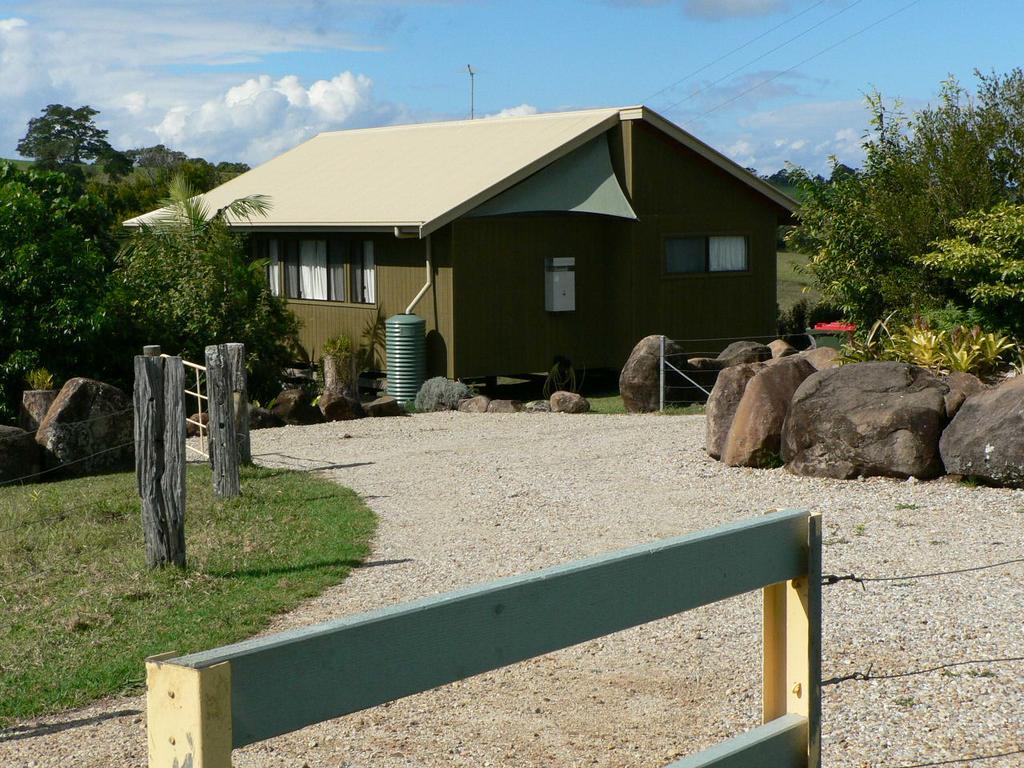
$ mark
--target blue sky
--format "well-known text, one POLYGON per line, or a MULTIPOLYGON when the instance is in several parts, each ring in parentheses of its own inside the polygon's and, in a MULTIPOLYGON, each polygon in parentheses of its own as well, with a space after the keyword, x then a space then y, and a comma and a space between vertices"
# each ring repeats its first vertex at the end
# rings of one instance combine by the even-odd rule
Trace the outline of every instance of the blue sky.
POLYGON ((771 173, 789 161, 822 172, 831 155, 856 166, 866 122, 863 95, 874 87, 914 109, 933 100, 942 80, 952 74, 971 86, 974 68, 1006 72, 1021 61, 1012 41, 1024 24, 1024 3, 1009 0, 593 0, 541 2, 313 0, 180 1, 0 0, 0 156, 11 156, 29 118, 48 103, 89 104, 101 111, 98 121, 119 149, 161 143, 213 160, 261 162, 322 130, 466 117, 469 109, 468 63, 476 68, 476 110, 486 116, 645 103, 743 164, 771 173))

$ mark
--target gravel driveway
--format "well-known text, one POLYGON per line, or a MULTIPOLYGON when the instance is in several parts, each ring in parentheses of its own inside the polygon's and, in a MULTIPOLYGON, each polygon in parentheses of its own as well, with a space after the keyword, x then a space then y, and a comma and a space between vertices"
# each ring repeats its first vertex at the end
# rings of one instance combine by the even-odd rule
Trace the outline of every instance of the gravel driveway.
MULTIPOLYGON (((258 463, 318 471, 362 493, 381 518, 372 559, 346 582, 274 622, 277 631, 752 516, 776 507, 804 508, 824 513, 825 572, 888 576, 956 569, 1024 557, 1024 492, 971 487, 951 482, 837 481, 796 478, 781 470, 729 469, 702 453, 704 417, 455 414, 445 413, 253 432, 253 452, 258 463)), ((236 767, 536 766, 658 766, 757 724, 760 702, 760 599, 753 593, 235 751, 236 767)), ((824 677, 829 678, 861 671, 883 676, 955 662, 1024 656, 1024 564, 1019 562, 978 572, 898 582, 840 583, 824 589, 824 677)), ((918 675, 827 686, 824 695, 824 763, 831 768, 893 767, 1024 749, 1024 661, 968 664, 918 675)), ((142 697, 119 697, 58 717, 23 724, 0 739, 0 763, 19 766, 144 766, 145 738, 142 697)), ((1024 765, 1024 753, 985 761, 986 768, 1024 765)))

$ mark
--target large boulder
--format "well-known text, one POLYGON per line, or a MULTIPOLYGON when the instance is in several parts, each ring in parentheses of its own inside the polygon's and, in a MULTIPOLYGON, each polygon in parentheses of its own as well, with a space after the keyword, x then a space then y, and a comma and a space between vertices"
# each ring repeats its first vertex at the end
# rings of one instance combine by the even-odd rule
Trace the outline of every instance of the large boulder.
POLYGON ((786 357, 797 354, 798 350, 788 342, 782 339, 775 339, 767 345, 771 351, 772 357, 776 359, 786 357))
POLYGON ((324 417, 319 408, 313 405, 308 391, 303 388, 284 389, 277 397, 271 412, 288 425, 307 425, 320 423, 324 421, 324 417))
POLYGON ((816 371, 812 365, 799 356, 791 356, 772 365, 767 365, 757 372, 747 385, 733 417, 721 454, 722 461, 730 466, 742 466, 759 467, 776 466, 780 463, 783 426, 794 394, 802 383, 816 371))
POLYGON ((284 421, 276 414, 266 408, 249 405, 249 414, 250 430, 273 428, 284 426, 284 421))
POLYGON ((334 421, 344 421, 362 418, 366 415, 359 401, 350 396, 340 389, 328 389, 321 394, 318 404, 325 420, 329 422, 334 421))
POLYGON ((492 399, 487 408, 487 413, 515 413, 522 410, 522 404, 519 400, 499 399, 492 399))
POLYGON ((898 362, 865 362, 819 371, 803 382, 794 395, 783 431, 782 454, 788 470, 795 474, 846 479, 862 476, 883 476, 926 479, 942 475, 943 467, 939 452, 939 438, 946 424, 945 403, 946 387, 937 377, 922 368, 898 362))
MULTIPOLYGON (((641 413, 658 411, 660 403, 660 353, 661 335, 652 335, 644 338, 637 343, 622 369, 619 379, 619 390, 627 413, 641 413)), ((666 339, 666 358, 681 362, 683 351, 674 341, 666 339)))
POLYGON ((751 363, 731 367, 723 371, 719 375, 706 405, 705 414, 705 442, 707 454, 716 459, 721 457, 734 415, 749 381, 764 367, 764 363, 751 363))
POLYGON ((729 344, 715 359, 721 363, 723 368, 741 364, 766 361, 772 358, 772 350, 766 345, 752 341, 739 341, 729 344))
POLYGON ((42 390, 27 390, 22 392, 22 401, 19 413, 19 425, 26 431, 34 432, 42 421, 58 394, 58 390, 48 389, 42 390))
POLYGON ((949 390, 945 398, 946 413, 950 420, 954 417, 968 397, 986 390, 985 384, 977 377, 972 374, 964 372, 952 372, 941 377, 949 390))
POLYGON ((1014 487, 1024 487, 1024 376, 1016 376, 991 389, 974 394, 966 399, 949 425, 942 434, 940 444, 941 456, 947 472, 977 478, 992 484, 1014 487))
POLYGON ((35 478, 31 477, 39 472, 41 456, 40 448, 32 434, 17 427, 0 425, 0 484, 24 478, 26 482, 32 482, 35 478))
POLYGON ((556 391, 550 397, 549 402, 551 411, 557 413, 564 413, 575 414, 590 412, 590 404, 588 400, 582 396, 578 394, 566 391, 556 391))
POLYGON ((458 411, 466 413, 486 413, 491 402, 490 398, 485 395, 478 395, 473 397, 463 399, 459 402, 458 411))
POLYGON ((368 416, 377 418, 403 416, 408 415, 398 400, 391 396, 385 395, 367 403, 362 407, 368 416))
POLYGON ((841 366, 839 351, 834 348, 828 347, 816 347, 798 353, 814 366, 816 370, 827 370, 841 366))
POLYGON ((64 384, 40 425, 36 434, 36 441, 43 449, 46 469, 63 466, 61 474, 65 476, 79 476, 130 469, 134 466, 133 404, 131 398, 117 387, 88 378, 72 378, 64 384))

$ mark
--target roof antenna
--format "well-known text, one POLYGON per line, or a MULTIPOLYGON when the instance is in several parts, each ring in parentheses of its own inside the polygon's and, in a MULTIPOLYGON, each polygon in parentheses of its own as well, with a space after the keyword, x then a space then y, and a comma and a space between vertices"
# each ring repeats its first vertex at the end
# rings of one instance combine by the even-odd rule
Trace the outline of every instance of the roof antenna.
POLYGON ((475 82, 474 77, 476 73, 474 71, 471 65, 467 64, 467 70, 470 77, 470 120, 473 120, 475 116, 475 90, 474 86, 475 82))

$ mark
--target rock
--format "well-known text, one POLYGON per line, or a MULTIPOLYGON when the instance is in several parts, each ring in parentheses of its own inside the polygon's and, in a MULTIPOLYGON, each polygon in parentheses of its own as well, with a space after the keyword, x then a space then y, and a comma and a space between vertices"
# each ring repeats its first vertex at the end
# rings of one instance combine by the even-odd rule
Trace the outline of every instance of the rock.
POLYGON ((26 478, 40 472, 41 466, 41 454, 39 446, 31 433, 17 427, 0 425, 0 483, 4 483, 20 478, 25 478, 27 482, 34 482, 35 478, 26 478))
POLYGON ((590 404, 588 400, 582 396, 578 394, 566 391, 557 391, 550 396, 549 402, 551 411, 557 413, 564 413, 575 414, 590 412, 590 404))
POLYGON ((772 350, 766 345, 751 341, 736 341, 727 346, 716 358, 721 364, 723 368, 741 364, 765 361, 772 358, 772 350))
POLYGON ((313 405, 308 391, 303 388, 284 389, 277 397, 275 404, 270 411, 288 425, 308 425, 324 422, 324 417, 320 409, 313 405))
POLYGON ((266 408, 250 406, 249 410, 250 430, 270 428, 274 428, 284 426, 284 421, 276 414, 266 408))
POLYGON ((26 431, 33 432, 37 429, 58 394, 57 390, 45 389, 47 390, 27 390, 23 392, 19 416, 19 424, 26 431))
POLYGON ((818 371, 804 381, 794 395, 783 431, 783 457, 793 474, 846 479, 869 476, 928 479, 943 474, 943 465, 939 453, 939 438, 946 424, 945 403, 946 387, 937 377, 922 368, 898 362, 865 362, 818 371))
POLYGON ((715 459, 720 459, 725 442, 737 408, 749 381, 764 367, 764 363, 750 363, 731 367, 722 371, 717 380, 706 405, 705 416, 705 444, 706 452, 715 459))
POLYGON ((369 417, 390 417, 403 416, 407 415, 400 402, 393 397, 385 395, 363 405, 363 409, 369 417))
POLYGON ((486 413, 491 402, 490 398, 484 395, 476 395, 478 396, 467 398, 461 400, 458 407, 458 411, 466 413, 486 413))
POLYGON ((515 413, 522 410, 522 402, 515 400, 497 400, 491 400, 487 408, 487 413, 515 413))
POLYGON ((742 466, 759 467, 778 466, 781 462, 782 431, 792 398, 798 387, 816 371, 811 364, 801 357, 791 356, 775 365, 765 366, 749 381, 737 406, 721 454, 722 461, 730 466, 742 466))
POLYGON ((725 367, 723 361, 714 358, 700 357, 694 357, 686 359, 686 368, 683 370, 690 369, 700 371, 721 371, 725 367))
POLYGON ((952 372, 940 378, 945 383, 949 390, 945 398, 945 403, 947 416, 952 420, 966 399, 975 394, 986 390, 986 385, 977 377, 967 372, 952 372))
POLYGON ((318 404, 325 420, 330 422, 352 420, 362 418, 366 415, 359 401, 338 389, 326 390, 321 394, 318 404))
POLYGON ((814 366, 816 370, 826 370, 839 367, 840 363, 838 350, 830 347, 817 347, 798 353, 814 366))
MULTIPOLYGON (((204 412, 200 415, 198 412, 190 415, 186 424, 186 437, 199 437, 199 427, 194 422, 199 422, 206 426, 209 422, 209 416, 208 412, 204 412)), ((209 434, 208 430, 204 430, 205 434, 209 434)))
POLYGON ((767 345, 771 351, 772 357, 776 359, 786 357, 797 354, 797 349, 783 339, 776 339, 767 345))
POLYGON ((940 445, 941 457, 947 472, 977 478, 987 483, 1012 487, 1024 487, 1024 377, 1019 375, 992 388, 972 395, 966 399, 941 437, 940 445))
MULTIPOLYGON (((659 410, 660 398, 660 350, 661 336, 652 335, 644 338, 637 343, 622 369, 619 379, 619 390, 627 413, 653 412, 659 410)), ((670 340, 666 340, 666 356, 670 359, 681 360, 682 350, 679 346, 670 340)))
POLYGON ((550 400, 534 400, 526 403, 522 409, 526 412, 533 413, 547 413, 551 412, 550 400))
POLYGON ((130 397, 114 386, 88 378, 72 378, 64 384, 40 425, 36 434, 36 441, 44 450, 44 463, 47 468, 67 465, 60 473, 64 476, 83 476, 98 473, 132 469, 134 465, 133 405, 130 397))

